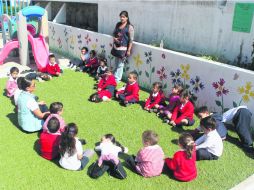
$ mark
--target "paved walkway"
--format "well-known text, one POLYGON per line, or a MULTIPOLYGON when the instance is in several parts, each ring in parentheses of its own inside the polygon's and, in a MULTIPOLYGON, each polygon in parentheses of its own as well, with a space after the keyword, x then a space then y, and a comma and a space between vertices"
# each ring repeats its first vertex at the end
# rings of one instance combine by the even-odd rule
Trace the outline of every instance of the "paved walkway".
POLYGON ((254 175, 251 176, 242 182, 231 189, 229 190, 254 190, 254 175))

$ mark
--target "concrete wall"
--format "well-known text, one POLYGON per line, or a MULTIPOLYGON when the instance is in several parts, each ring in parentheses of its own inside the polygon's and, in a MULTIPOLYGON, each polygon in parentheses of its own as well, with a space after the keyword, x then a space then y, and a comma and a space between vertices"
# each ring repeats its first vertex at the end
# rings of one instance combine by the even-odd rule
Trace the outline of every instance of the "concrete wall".
MULTIPOLYGON (((247 105, 254 114, 254 87, 253 83, 254 79, 254 72, 215 62, 211 62, 203 59, 177 52, 166 50, 139 43, 134 43, 132 55, 128 60, 128 64, 125 65, 124 74, 124 79, 126 79, 128 72, 135 70, 139 76, 139 83, 143 88, 150 89, 153 82, 158 81, 162 82, 165 92, 169 93, 171 90, 175 82, 181 82, 198 97, 196 104, 198 106, 206 105, 213 111, 217 111, 221 112, 238 105, 247 105)), ((114 58, 110 53, 112 46, 112 37, 107 35, 80 29, 50 22, 49 25, 49 42, 51 50, 75 58, 79 57, 81 48, 86 45, 90 50, 93 49, 107 57, 109 66, 115 66, 114 58)))
POLYGON ((251 58, 252 44, 254 41, 254 20, 253 18, 252 28, 250 33, 234 32, 232 30, 232 24, 234 13, 235 2, 250 2, 254 3, 253 1, 245 1, 241 0, 231 1, 224 0, 210 1, 191 0, 191 1, 178 0, 164 1, 124 1, 113 2, 99 1, 98 32, 107 34, 111 34, 116 23, 119 19, 118 14, 123 10, 127 10, 129 13, 130 19, 135 28, 135 39, 136 41, 148 44, 159 44, 161 39, 164 39, 164 47, 174 50, 185 52, 192 54, 205 54, 217 56, 224 60, 228 60, 231 62, 237 62, 239 54, 240 56, 240 62, 244 62, 251 63, 251 58))
MULTIPOLYGON (((115 25, 119 20, 119 12, 126 9, 129 13, 130 19, 135 28, 135 41, 148 44, 154 44, 158 46, 163 39, 165 48, 187 53, 193 55, 209 55, 219 57, 221 61, 233 64, 247 64, 251 63, 252 57, 251 53, 253 49, 252 45, 254 42, 254 20, 253 18, 252 28, 250 33, 232 32, 232 24, 234 13, 235 2, 250 2, 254 3, 253 0, 189 0, 163 0, 159 1, 139 0, 120 0, 122 1, 111 0, 107 1, 103 0, 50 0, 53 2, 52 6, 61 3, 66 2, 72 12, 68 11, 67 22, 68 25, 75 26, 111 35, 115 25), (84 4, 84 9, 77 9, 84 4)), ((53 12, 60 9, 52 8, 53 12)), ((39 0, 34 1, 39 2, 39 0)))
POLYGON ((98 6, 97 4, 77 3, 68 3, 67 6, 66 17, 67 25, 73 26, 89 30, 96 31, 98 30, 98 6))

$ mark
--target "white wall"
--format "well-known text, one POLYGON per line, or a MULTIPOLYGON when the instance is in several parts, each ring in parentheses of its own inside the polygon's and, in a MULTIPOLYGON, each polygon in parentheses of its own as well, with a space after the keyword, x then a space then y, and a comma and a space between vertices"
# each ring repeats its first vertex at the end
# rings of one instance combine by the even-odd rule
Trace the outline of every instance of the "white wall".
POLYGON ((252 28, 250 33, 234 32, 232 30, 232 23, 233 19, 235 2, 254 2, 250 0, 246 1, 241 0, 231 1, 217 0, 219 1, 200 1, 196 0, 188 1, 179 0, 165 1, 130 1, 125 0, 121 1, 98 1, 98 32, 108 34, 112 34, 112 32, 116 23, 119 19, 119 13, 123 10, 127 10, 129 13, 130 19, 135 28, 135 40, 141 42, 148 44, 151 44, 155 42, 159 43, 162 38, 164 40, 164 44, 171 49, 186 52, 197 54, 205 54, 218 56, 232 62, 235 61, 240 53, 240 48, 242 43, 242 61, 251 62, 252 43, 254 42, 254 20, 253 18, 252 28))
MULTIPOLYGON (((134 43, 132 56, 128 58, 129 63, 125 67, 125 73, 124 78, 126 78, 126 72, 136 70, 139 74, 139 82, 140 86, 149 89, 154 81, 158 81, 162 82, 164 87, 165 92, 169 93, 172 88, 174 79, 177 79, 184 83, 198 98, 196 105, 199 106, 206 105, 213 111, 217 111, 221 112, 222 108, 231 108, 235 105, 243 104, 248 106, 254 114, 254 72, 253 72, 224 64, 214 62, 210 62, 206 60, 192 56, 180 53, 154 47, 138 43, 134 43), (179 71, 179 75, 173 76, 178 71, 179 71), (218 92, 223 92, 221 97, 218 92)), ((90 50, 95 49, 99 54, 103 51, 108 59, 110 66, 114 66, 114 59, 110 54, 112 42, 112 37, 107 35, 97 33, 68 26, 49 22, 49 40, 51 50, 74 57, 78 57, 80 53, 80 47, 87 46, 90 50)))

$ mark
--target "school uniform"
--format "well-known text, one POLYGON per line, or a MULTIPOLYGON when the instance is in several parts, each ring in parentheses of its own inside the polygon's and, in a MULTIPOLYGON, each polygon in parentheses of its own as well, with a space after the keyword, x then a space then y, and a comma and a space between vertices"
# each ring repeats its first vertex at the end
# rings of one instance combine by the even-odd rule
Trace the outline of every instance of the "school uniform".
POLYGON ((243 145, 243 147, 248 148, 253 148, 253 143, 250 123, 251 125, 251 120, 252 114, 247 107, 248 106, 239 106, 235 108, 233 108, 229 110, 223 114, 223 119, 221 120, 225 123, 230 123, 231 121, 234 125, 236 129, 236 131, 243 145))
POLYGON ((48 160, 51 160, 58 157, 59 153, 59 146, 61 135, 59 134, 51 133, 47 131, 45 131, 41 133, 39 143, 40 143, 41 155, 44 158, 48 160))
POLYGON ((114 94, 115 89, 117 85, 114 75, 104 75, 104 77, 101 77, 103 78, 99 81, 98 88, 102 89, 100 90, 102 91, 98 91, 98 94, 101 99, 103 99, 104 96, 110 99, 114 94))
POLYGON ((56 63, 51 64, 50 62, 49 62, 46 67, 46 72, 49 74, 53 76, 56 76, 56 73, 60 73, 61 71, 59 65, 56 63))
POLYGON ((193 116, 194 114, 194 108, 193 104, 189 101, 185 104, 181 104, 175 107, 172 114, 171 120, 175 122, 177 126, 178 125, 181 125, 181 121, 184 119, 187 119, 188 121, 188 126, 190 126, 194 124, 193 116))
POLYGON ((165 161, 166 166, 171 170, 172 170, 175 178, 181 181, 190 181, 196 178, 197 176, 196 157, 196 150, 194 149, 192 153, 192 157, 188 159, 186 151, 182 150, 177 151, 174 155, 172 159, 170 158, 166 158, 165 161))
POLYGON ((196 145, 197 153, 197 160, 216 160, 222 155, 223 151, 223 143, 221 138, 218 133, 216 129, 215 129, 206 134, 205 134, 199 138, 195 141, 196 145))
POLYGON ((118 157, 119 152, 120 152, 124 151, 120 147, 116 145, 111 142, 101 142, 99 146, 95 147, 96 152, 97 151, 100 151, 100 157, 91 167, 89 174, 92 178, 98 178, 102 176, 105 172, 107 172, 111 175, 119 179, 123 179, 127 177, 126 171, 124 169, 118 157))
POLYGON ((139 101, 139 86, 137 82, 135 81, 136 82, 131 83, 133 84, 127 83, 125 87, 120 89, 117 93, 119 97, 120 100, 123 101, 128 101, 130 103, 135 103, 139 101))
POLYGON ((165 97, 163 91, 160 91, 156 93, 151 92, 149 97, 146 101, 145 103, 145 107, 149 109, 153 108, 155 105, 159 105, 164 103, 165 101, 165 97))
POLYGON ((159 145, 153 145, 151 146, 147 146, 142 148, 138 153, 136 157, 134 156, 129 156, 126 161, 134 171, 140 174, 145 177, 150 177, 159 176, 162 172, 164 164, 164 153, 162 149, 159 145))
POLYGON ((84 71, 91 73, 95 73, 97 70, 99 66, 98 60, 95 56, 94 58, 89 58, 86 65, 85 66, 84 71))

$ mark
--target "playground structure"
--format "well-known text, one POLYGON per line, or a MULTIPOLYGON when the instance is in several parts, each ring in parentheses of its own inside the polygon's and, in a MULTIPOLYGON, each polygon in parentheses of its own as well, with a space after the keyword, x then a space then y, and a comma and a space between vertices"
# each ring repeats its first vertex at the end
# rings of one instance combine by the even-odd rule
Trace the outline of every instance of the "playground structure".
POLYGON ((2 19, 5 23, 7 20, 9 28, 8 31, 9 35, 5 35, 6 31, 3 23, 2 28, 4 41, 6 42, 0 54, 0 64, 2 64, 12 50, 19 48, 20 64, 23 65, 28 65, 30 61, 29 58, 29 45, 28 41, 30 42, 32 50, 37 67, 39 71, 43 71, 48 61, 49 50, 48 45, 48 22, 47 11, 39 6, 29 6, 24 8, 18 12, 16 17, 15 22, 6 14, 2 14, 2 19), (38 26, 34 26, 34 20, 37 20, 38 26), (17 35, 15 35, 15 28, 17 31, 17 35), (28 23, 33 19, 33 23, 28 23), (9 40, 7 40, 6 36, 9 36, 9 40))

